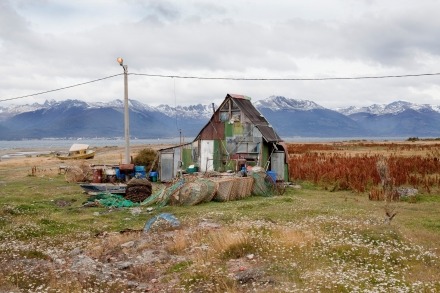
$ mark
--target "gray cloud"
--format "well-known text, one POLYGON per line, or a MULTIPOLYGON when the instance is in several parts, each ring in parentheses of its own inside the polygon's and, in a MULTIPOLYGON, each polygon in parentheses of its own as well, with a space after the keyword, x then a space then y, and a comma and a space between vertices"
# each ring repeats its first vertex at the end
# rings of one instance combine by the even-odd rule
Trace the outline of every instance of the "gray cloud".
MULTIPOLYGON (((417 5, 409 1, 358 1, 342 0, 329 2, 316 0, 298 3, 287 1, 224 1, 216 3, 200 0, 184 1, 142 1, 138 0, 95 2, 80 0, 68 3, 60 0, 44 0, 37 3, 26 1, 1 1, 0 6, 0 54, 5 57, 0 70, 0 99, 43 91, 121 73, 121 69, 115 61, 118 56, 123 56, 130 72, 172 75, 243 77, 296 78, 334 76, 365 76, 437 72, 440 64, 438 32, 440 28, 440 19, 435 15, 440 5, 436 0, 426 0, 417 5)), ((311 99, 324 106, 336 107, 346 104, 363 105, 367 102, 383 103, 399 99, 427 103, 440 103, 440 91, 435 78, 413 78, 386 80, 299 82, 214 81, 150 78, 139 76, 130 76, 130 96, 154 104, 167 102, 171 103, 188 104, 207 99, 222 99, 227 92, 246 94, 258 99, 277 94, 293 98, 311 99)), ((43 100, 47 98, 74 98, 108 100, 122 97, 121 78, 116 78, 99 83, 16 101, 21 103, 43 100)))

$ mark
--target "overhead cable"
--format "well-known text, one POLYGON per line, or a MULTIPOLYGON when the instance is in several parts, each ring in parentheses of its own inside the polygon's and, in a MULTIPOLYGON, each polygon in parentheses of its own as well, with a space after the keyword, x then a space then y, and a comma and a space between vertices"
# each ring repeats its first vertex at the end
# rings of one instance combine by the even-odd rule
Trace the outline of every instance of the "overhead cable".
POLYGON ((347 77, 333 77, 311 78, 255 78, 233 77, 210 77, 194 76, 172 75, 147 74, 141 73, 128 73, 131 75, 136 75, 152 77, 171 78, 189 79, 212 80, 223 80, 262 81, 314 81, 337 80, 348 80, 371 79, 399 78, 408 77, 436 76, 440 74, 440 73, 429 73, 417 74, 395 75, 371 76, 347 77))
MULTIPOLYGON (((343 80, 351 80, 374 79, 399 78, 416 77, 432 76, 436 76, 440 75, 440 73, 429 73, 415 74, 393 75, 371 76, 347 77, 333 77, 311 78, 256 78, 234 77, 217 77, 195 76, 173 75, 150 74, 142 73, 128 73, 128 75, 146 76, 150 77, 169 78, 189 79, 208 80, 224 80, 247 81, 320 81, 343 80)), ((105 77, 94 80, 59 88, 36 93, 12 98, 0 99, 0 102, 24 98, 59 91, 92 83, 122 75, 123 73, 105 77)))
POLYGON ((17 97, 4 99, 0 99, 0 102, 18 99, 34 96, 48 93, 58 91, 64 90, 70 88, 81 86, 87 84, 96 82, 111 78, 118 76, 123 74, 124 73, 119 73, 121 74, 118 74, 94 80, 81 83, 68 86, 60 88, 49 90, 42 92, 26 95, 17 97))

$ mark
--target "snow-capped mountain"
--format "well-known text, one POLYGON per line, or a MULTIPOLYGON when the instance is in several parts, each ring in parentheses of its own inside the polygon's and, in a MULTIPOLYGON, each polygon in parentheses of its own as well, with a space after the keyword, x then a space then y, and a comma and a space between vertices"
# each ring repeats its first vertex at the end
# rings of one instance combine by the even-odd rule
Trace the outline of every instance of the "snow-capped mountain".
POLYGON ((2 121, 6 119, 14 116, 21 113, 33 111, 49 106, 50 102, 46 100, 46 103, 42 105, 37 103, 36 103, 29 105, 30 104, 22 105, 14 105, 7 107, 1 107, 0 105, 0 121, 2 121))
POLYGON ((416 104, 404 101, 396 101, 389 104, 374 104, 370 106, 360 107, 351 106, 346 108, 339 108, 335 110, 347 116, 354 114, 361 113, 366 113, 376 115, 380 115, 391 114, 396 115, 406 110, 423 111, 431 111, 440 112, 440 106, 435 106, 427 104, 416 104))
MULTIPOLYGON (((115 100, 108 103, 98 102, 90 103, 78 100, 66 100, 57 102, 48 101, 41 105, 36 104, 31 107, 11 107, 2 109, 3 121, 0 121, 0 139, 11 139, 57 137, 124 137, 124 103, 120 100, 115 100)), ((184 107, 174 111, 171 106, 167 112, 162 112, 160 108, 152 107, 135 100, 129 100, 130 135, 140 138, 161 138, 178 136, 180 130, 186 136, 195 136, 208 119, 199 115, 177 116, 173 113, 179 110, 184 112, 184 107)), ((203 108, 202 106, 186 107, 194 112, 198 108, 203 108)))
POLYGON ((436 137, 440 135, 440 130, 438 126, 440 125, 440 107, 424 104, 423 105, 411 103, 404 101, 398 101, 388 104, 381 105, 375 104, 368 107, 351 107, 343 109, 339 109, 339 111, 354 121, 362 125, 365 130, 378 136, 413 136, 436 137))
POLYGON ((212 105, 204 105, 200 104, 187 106, 180 106, 172 107, 168 105, 161 104, 155 108, 161 112, 170 117, 174 117, 187 118, 200 116, 201 117, 208 119, 212 116, 213 112, 212 105))
POLYGON ((296 136, 315 136, 324 137, 359 136, 365 134, 363 128, 356 122, 342 114, 332 110, 324 108, 312 101, 291 99, 280 96, 272 96, 268 98, 257 102, 256 101, 255 106, 273 126, 281 136, 289 137, 296 136))
MULTIPOLYGON (((381 137, 403 136, 414 137, 440 137, 440 106, 422 105, 401 101, 381 105, 377 104, 363 107, 348 107, 335 110, 327 109, 312 101, 288 98, 281 96, 273 96, 257 101, 253 104, 282 137, 304 136, 311 137, 381 137)), ((5 107, 0 107, 0 139, 6 140, 11 139, 55 137, 122 137, 124 133, 124 103, 121 99, 108 102, 86 102, 79 100, 69 100, 61 101, 49 100, 42 104, 21 105, 5 107)), ((217 106, 200 104, 187 106, 176 106, 162 105, 154 107, 135 100, 129 100, 130 116, 130 134, 139 138, 177 137, 180 132, 189 137, 196 135, 209 120, 217 106)))
POLYGON ((303 100, 291 99, 281 96, 269 96, 271 97, 255 102, 254 104, 256 108, 265 108, 273 110, 271 111, 288 110, 300 110, 307 111, 317 109, 326 109, 312 101, 308 100, 303 100))
MULTIPOLYGON (((64 108, 79 107, 90 109, 108 108, 121 109, 125 108, 124 101, 118 99, 107 102, 87 102, 79 100, 69 100, 59 101, 52 100, 46 101, 42 104, 35 103, 30 105, 29 104, 23 105, 14 105, 7 107, 0 107, 0 121, 5 119, 1 117, 11 117, 19 114, 38 110, 55 108, 60 107, 64 108)), ((129 107, 131 111, 143 112, 145 111, 162 113, 167 116, 175 118, 176 117, 196 117, 210 118, 213 112, 212 105, 202 105, 202 104, 186 106, 180 106, 172 107, 168 105, 161 105, 154 107, 145 104, 136 100, 129 99, 129 107)))

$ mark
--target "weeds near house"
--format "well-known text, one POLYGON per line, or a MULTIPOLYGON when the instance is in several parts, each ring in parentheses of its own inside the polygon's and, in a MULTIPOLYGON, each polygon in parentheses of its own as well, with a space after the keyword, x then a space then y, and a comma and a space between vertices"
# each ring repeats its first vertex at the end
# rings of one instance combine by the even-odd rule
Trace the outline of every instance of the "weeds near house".
POLYGON ((147 171, 154 168, 156 164, 156 156, 158 155, 156 150, 150 148, 146 148, 139 151, 139 153, 134 157, 133 162, 135 164, 140 166, 144 166, 147 171))
POLYGON ((407 144, 398 144, 348 143, 327 145, 318 147, 312 144, 288 144, 291 181, 308 181, 332 191, 345 190, 350 190, 361 193, 372 190, 372 198, 379 198, 384 195, 377 188, 382 179, 377 170, 377 161, 382 160, 388 165, 388 177, 393 179, 393 187, 406 186, 422 189, 428 193, 440 190, 440 159, 438 155, 440 148, 440 144, 421 145, 407 144))

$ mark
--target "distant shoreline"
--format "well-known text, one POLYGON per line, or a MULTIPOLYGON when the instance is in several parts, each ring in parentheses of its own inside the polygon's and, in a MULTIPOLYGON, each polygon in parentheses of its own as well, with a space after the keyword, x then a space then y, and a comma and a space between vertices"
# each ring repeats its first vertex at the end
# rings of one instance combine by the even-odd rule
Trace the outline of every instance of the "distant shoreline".
MULTIPOLYGON (((38 139, 7 141, 0 140, 0 152, 9 151, 32 151, 36 150, 57 151, 66 151, 72 144, 77 143, 87 144, 91 147, 125 147, 125 139, 120 138, 112 139, 101 138, 65 139, 47 138, 45 139, 38 139)), ((290 143, 327 143, 363 141, 409 141, 412 137, 305 137, 297 136, 295 137, 282 137, 283 141, 290 143)), ((180 143, 187 143, 193 141, 195 138, 178 138, 135 139, 130 139, 130 146, 149 145, 163 144, 172 145, 176 145, 180 143)), ((415 137, 416 140, 440 140, 440 138, 419 138, 415 137)))
MULTIPOLYGON (((54 156, 59 152, 66 152, 72 144, 77 143, 89 144, 90 147, 104 153, 117 150, 122 153, 125 147, 125 140, 118 139, 114 140, 110 139, 94 139, 72 140, 45 139, 45 140, 2 141, 0 141, 0 161, 4 161, 34 157, 47 157, 54 156)), ((355 137, 333 138, 327 138, 315 137, 311 138, 296 137, 283 140, 287 143, 322 144, 336 144, 365 143, 420 143, 425 144, 436 143, 440 143, 440 138, 395 137, 389 138, 380 137, 360 138, 355 137)), ((178 138, 172 139, 135 139, 130 142, 130 149, 131 153, 135 153, 144 148, 151 148, 157 150, 178 145, 180 143, 178 138)), ((181 141, 183 144, 193 140, 194 139, 181 141)))
MULTIPOLYGON (((0 140, 0 151, 5 150, 15 150, 19 149, 24 150, 35 149, 39 150, 41 149, 53 151, 65 151, 69 149, 71 145, 76 143, 87 144, 91 147, 121 147, 125 146, 125 139, 37 139, 33 140, 26 140, 4 141, 0 140)), ((169 138, 165 139, 130 139, 130 145, 132 146, 156 144, 175 144, 179 143, 179 138, 169 138)))
MULTIPOLYGON (((23 146, 23 144, 31 145, 60 146, 70 145, 74 143, 83 143, 88 144, 91 146, 121 146, 125 144, 125 138, 43 138, 41 139, 32 139, 10 140, 0 140, 0 149, 16 145, 23 146)), ((403 136, 397 137, 321 137, 294 136, 290 137, 281 137, 284 142, 323 142, 360 140, 375 141, 394 140, 392 141, 401 140, 407 140, 410 136, 401 137, 403 136)), ((145 144, 168 143, 178 143, 182 140, 186 142, 193 141, 193 137, 175 137, 171 138, 152 138, 146 139, 130 138, 130 144, 145 144)), ((420 137, 420 139, 436 139, 434 138, 424 137, 420 137)))
MULTIPOLYGON (((109 139, 83 139, 79 140, 73 139, 60 140, 56 139, 52 140, 46 139, 44 140, 33 140, 11 141, 0 141, 0 160, 5 160, 22 158, 40 156, 48 156, 60 152, 67 152, 71 146, 71 145, 76 143, 87 144, 92 148, 96 149, 113 148, 119 148, 123 149, 125 146, 125 140, 117 139, 113 140, 109 139)), ((179 138, 176 139, 134 139, 130 141, 130 149, 133 150, 141 148, 150 147, 157 149, 179 144, 179 138)))

